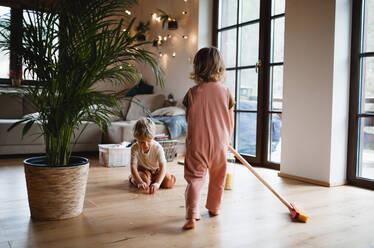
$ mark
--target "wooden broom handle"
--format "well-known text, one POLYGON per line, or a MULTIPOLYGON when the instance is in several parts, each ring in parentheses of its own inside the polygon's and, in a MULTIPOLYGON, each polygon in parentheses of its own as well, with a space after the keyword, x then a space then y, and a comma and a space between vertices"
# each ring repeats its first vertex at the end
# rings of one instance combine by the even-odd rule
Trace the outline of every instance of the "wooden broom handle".
POLYGON ((286 199, 279 194, 262 178, 248 162, 233 148, 230 146, 228 146, 229 150, 234 154, 236 158, 240 160, 241 163, 251 171, 254 175, 255 176, 280 200, 284 205, 290 209, 292 209, 292 206, 290 205, 286 199))

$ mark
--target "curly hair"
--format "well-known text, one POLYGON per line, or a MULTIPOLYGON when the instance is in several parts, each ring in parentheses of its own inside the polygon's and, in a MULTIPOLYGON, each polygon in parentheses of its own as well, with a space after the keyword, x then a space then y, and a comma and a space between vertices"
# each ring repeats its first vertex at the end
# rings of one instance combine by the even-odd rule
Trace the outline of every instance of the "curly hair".
POLYGON ((154 122, 149 118, 143 117, 137 121, 134 127, 133 134, 133 136, 137 139, 153 139, 155 135, 156 129, 154 122))
POLYGON ((190 78, 194 80, 198 84, 209 82, 217 82, 222 80, 224 76, 225 70, 225 66, 221 55, 217 48, 213 47, 206 47, 200 49, 196 54, 194 58, 193 65, 193 71, 190 75, 190 78))

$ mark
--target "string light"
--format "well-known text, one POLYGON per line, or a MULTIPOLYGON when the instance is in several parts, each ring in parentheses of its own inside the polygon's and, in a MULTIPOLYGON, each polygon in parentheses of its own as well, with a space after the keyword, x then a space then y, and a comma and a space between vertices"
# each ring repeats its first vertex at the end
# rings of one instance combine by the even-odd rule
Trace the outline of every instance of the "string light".
POLYGON ((164 36, 163 40, 164 38, 165 42, 167 40, 167 36, 164 36))
POLYGON ((170 39, 172 36, 173 35, 169 34, 166 36, 170 39))
POLYGON ((164 55, 160 52, 159 55, 161 57, 164 55))
POLYGON ((188 35, 183 35, 182 38, 184 39, 188 39, 188 35))
POLYGON ((173 52, 172 55, 174 58, 176 56, 176 52, 173 52))
POLYGON ((131 15, 131 11, 127 10, 125 10, 125 13, 129 15, 131 15))
POLYGON ((187 14, 187 11, 183 11, 182 14, 185 15, 187 14))

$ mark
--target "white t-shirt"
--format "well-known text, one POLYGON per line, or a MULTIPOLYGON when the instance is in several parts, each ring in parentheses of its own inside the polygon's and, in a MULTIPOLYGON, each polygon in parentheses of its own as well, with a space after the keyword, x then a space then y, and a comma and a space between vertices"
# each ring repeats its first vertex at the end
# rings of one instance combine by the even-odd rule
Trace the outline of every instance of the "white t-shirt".
POLYGON ((162 147, 159 143, 154 140, 152 140, 150 148, 148 152, 146 153, 142 150, 138 144, 139 143, 135 143, 131 148, 131 164, 136 164, 142 166, 147 169, 151 170, 155 170, 159 168, 159 163, 165 163, 166 165, 166 160, 163 148, 162 147))

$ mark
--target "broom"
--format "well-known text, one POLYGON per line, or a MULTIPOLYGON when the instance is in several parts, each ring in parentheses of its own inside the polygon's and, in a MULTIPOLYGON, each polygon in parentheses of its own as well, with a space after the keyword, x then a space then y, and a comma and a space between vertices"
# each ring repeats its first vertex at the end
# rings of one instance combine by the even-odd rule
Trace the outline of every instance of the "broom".
POLYGON ((228 146, 229 149, 242 164, 246 167, 264 184, 281 202, 289 209, 291 218, 295 220, 297 220, 306 223, 308 218, 307 216, 300 213, 293 203, 289 203, 286 199, 279 194, 261 177, 253 168, 236 150, 230 146, 228 146))

